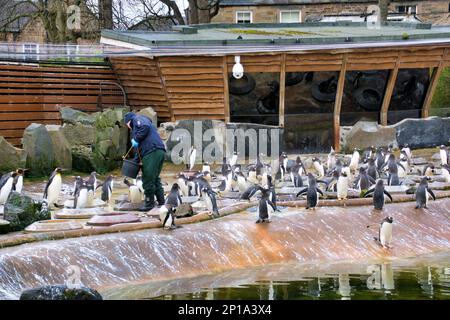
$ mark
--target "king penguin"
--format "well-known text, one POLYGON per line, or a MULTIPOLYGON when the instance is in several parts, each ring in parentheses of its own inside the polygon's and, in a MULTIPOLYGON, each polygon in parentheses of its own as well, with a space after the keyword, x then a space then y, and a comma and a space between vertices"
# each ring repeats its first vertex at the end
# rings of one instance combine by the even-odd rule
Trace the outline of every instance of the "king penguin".
POLYGON ((388 196, 392 203, 393 199, 389 192, 386 191, 384 187, 384 183, 382 179, 379 179, 376 184, 374 188, 369 189, 362 197, 366 197, 373 193, 373 204, 375 209, 378 210, 382 210, 384 206, 385 202, 384 195, 388 196))
POLYGON ((433 192, 429 187, 428 184, 428 179, 427 177, 423 177, 420 182, 415 193, 416 203, 416 209, 423 208, 427 208, 428 202, 430 197, 432 197, 434 201, 435 200, 436 200, 435 194, 433 192))
POLYGON ((57 208, 57 203, 59 196, 61 192, 62 183, 62 179, 61 175, 62 169, 58 167, 53 171, 46 185, 43 197, 46 201, 49 207, 54 204, 57 208))
POLYGON ((14 180, 17 174, 16 172, 11 172, 3 175, 0 179, 0 205, 4 205, 5 204, 7 199, 13 188, 14 180))

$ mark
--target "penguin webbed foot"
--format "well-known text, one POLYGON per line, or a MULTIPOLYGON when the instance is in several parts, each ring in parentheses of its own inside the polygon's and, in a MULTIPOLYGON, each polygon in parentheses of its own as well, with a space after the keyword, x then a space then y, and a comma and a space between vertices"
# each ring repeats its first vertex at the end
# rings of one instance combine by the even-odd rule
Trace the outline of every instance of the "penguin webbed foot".
POLYGON ((255 223, 257 223, 258 224, 263 222, 263 220, 262 219, 258 219, 255 223))

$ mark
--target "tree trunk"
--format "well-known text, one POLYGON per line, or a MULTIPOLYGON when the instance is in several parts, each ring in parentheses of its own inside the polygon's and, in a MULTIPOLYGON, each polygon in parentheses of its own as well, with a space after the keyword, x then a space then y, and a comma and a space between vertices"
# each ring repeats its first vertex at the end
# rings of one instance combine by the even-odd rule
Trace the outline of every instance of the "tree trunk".
POLYGON ((209 23, 210 21, 210 13, 209 1, 207 0, 197 0, 197 4, 198 16, 199 23, 209 23))
POLYGON ((389 1, 390 0, 378 0, 378 5, 380 9, 380 20, 382 24, 386 22, 387 22, 388 11, 389 1))
POLYGON ((112 8, 113 4, 113 0, 99 0, 99 13, 100 27, 103 29, 113 29, 113 12, 112 8))
POLYGON ((188 0, 189 6, 189 24, 198 24, 199 22, 198 12, 197 7, 197 0, 188 0))

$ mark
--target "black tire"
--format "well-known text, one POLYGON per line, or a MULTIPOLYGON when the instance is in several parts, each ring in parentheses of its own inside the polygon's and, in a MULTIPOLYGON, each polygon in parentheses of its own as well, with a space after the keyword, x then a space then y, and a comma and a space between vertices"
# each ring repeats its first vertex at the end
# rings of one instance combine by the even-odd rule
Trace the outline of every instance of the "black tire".
POLYGON ((288 72, 287 74, 286 72, 286 77, 285 82, 286 86, 292 86, 302 82, 302 81, 304 77, 304 73, 302 72, 288 72))
POLYGON ((235 78, 231 75, 229 79, 229 92, 234 95, 245 95, 249 93, 254 90, 256 84, 254 79, 253 78, 253 77, 248 74, 244 74, 242 78, 241 79, 237 79, 235 78))
POLYGON ((314 98, 319 101, 324 102, 335 102, 337 81, 335 80, 331 81, 333 82, 332 88, 334 88, 333 90, 329 91, 324 91, 322 88, 323 84, 324 84, 331 79, 327 79, 329 80, 314 81, 312 84, 311 89, 311 93, 314 98))
POLYGON ((379 90, 374 88, 368 87, 360 87, 353 92, 353 98, 356 103, 362 108, 367 111, 379 111, 382 103, 383 95, 379 90))

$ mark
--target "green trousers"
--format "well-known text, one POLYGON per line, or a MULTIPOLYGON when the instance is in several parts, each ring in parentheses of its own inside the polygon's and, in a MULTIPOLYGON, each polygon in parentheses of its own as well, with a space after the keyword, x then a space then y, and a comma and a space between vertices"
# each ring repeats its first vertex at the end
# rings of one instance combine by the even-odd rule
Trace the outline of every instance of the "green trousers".
POLYGON ((145 196, 153 200, 154 200, 155 195, 158 202, 164 202, 164 192, 159 175, 160 175, 163 166, 165 155, 165 151, 158 149, 146 155, 142 160, 142 168, 143 176, 142 174, 143 187, 145 192, 145 196))

